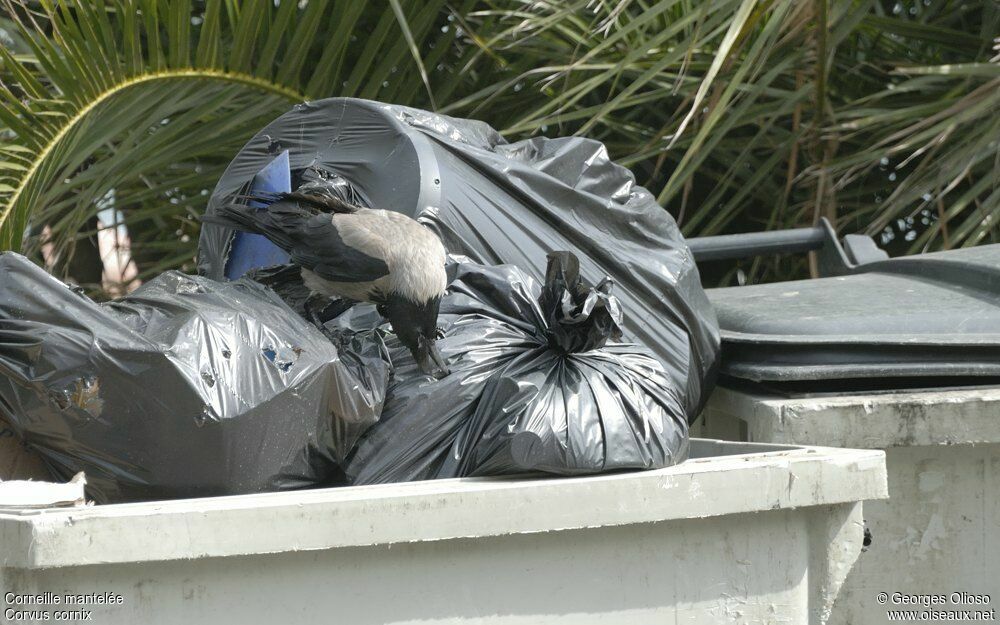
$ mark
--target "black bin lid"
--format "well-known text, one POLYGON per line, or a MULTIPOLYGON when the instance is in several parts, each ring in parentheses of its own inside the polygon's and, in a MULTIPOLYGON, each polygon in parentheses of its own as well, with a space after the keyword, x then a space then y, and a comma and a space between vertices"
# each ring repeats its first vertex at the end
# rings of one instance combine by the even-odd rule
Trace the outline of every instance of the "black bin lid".
POLYGON ((861 265, 846 276, 709 290, 709 298, 716 310, 722 334, 722 374, 756 382, 790 382, 810 380, 885 379, 922 378, 983 378, 1000 376, 1000 244, 898 258, 861 265))

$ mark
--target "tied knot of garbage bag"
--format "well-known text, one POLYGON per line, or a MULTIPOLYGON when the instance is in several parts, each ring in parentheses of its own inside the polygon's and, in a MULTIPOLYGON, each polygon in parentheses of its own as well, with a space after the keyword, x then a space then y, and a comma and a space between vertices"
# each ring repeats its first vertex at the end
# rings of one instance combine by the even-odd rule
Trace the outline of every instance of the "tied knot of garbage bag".
POLYGON ((623 313, 619 301, 610 294, 614 283, 607 277, 595 287, 591 287, 581 277, 578 257, 569 252, 554 252, 547 255, 548 261, 543 289, 538 302, 547 322, 546 335, 550 346, 568 353, 581 353, 603 348, 609 339, 620 340, 622 336, 623 313))
MULTIPOLYGON (((673 218, 626 168, 612 162, 603 143, 583 137, 532 138, 510 143, 483 121, 460 119, 407 107, 351 98, 332 98, 297 106, 261 130, 236 156, 212 193, 206 213, 210 216, 239 198, 262 170, 284 157, 290 178, 290 188, 333 195, 362 206, 399 212, 418 220, 438 235, 448 252, 484 265, 512 264, 537 283, 544 283, 547 254, 564 249, 577 253, 585 274, 595 281, 609 275, 615 282, 615 295, 628 315, 622 321, 625 340, 641 345, 662 363, 679 392, 689 419, 698 414, 714 383, 719 354, 719 333, 713 310, 703 290, 695 263, 673 218)), ((209 222, 201 229, 198 265, 204 275, 221 278, 239 250, 231 228, 209 222)), ((552 324, 556 344, 564 338, 564 323, 552 324)), ((603 308, 599 287, 591 311, 603 308)), ((588 320, 583 327, 604 327, 588 320)))
MULTIPOLYGON (((380 420, 361 437, 344 469, 348 480, 355 484, 538 472, 563 475, 581 475, 626 469, 652 469, 673 465, 687 457, 688 427, 681 389, 669 370, 642 345, 612 339, 623 313, 608 291, 609 282, 592 289, 582 283, 575 255, 556 253, 549 260, 548 282, 540 284, 519 267, 483 265, 455 256, 449 266, 450 286, 442 299, 438 324, 443 333, 438 343, 452 373, 438 380, 421 372, 398 338, 388 334, 385 343, 395 371, 380 420)), ((329 322, 333 327, 361 331, 381 322, 372 305, 358 305, 329 322)))

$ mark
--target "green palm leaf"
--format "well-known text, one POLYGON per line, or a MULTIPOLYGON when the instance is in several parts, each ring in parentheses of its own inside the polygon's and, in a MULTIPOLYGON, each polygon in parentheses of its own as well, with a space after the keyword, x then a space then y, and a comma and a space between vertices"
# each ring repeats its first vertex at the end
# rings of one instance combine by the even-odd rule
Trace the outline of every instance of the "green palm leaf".
MULTIPOLYGON (((897 232, 896 240, 882 239, 896 253, 998 239, 1000 159, 997 63, 990 45, 1000 32, 1000 8, 990 2, 858 0, 664 0, 572 1, 494 0, 488 8, 466 16, 482 54, 497 57, 514 75, 452 104, 490 117, 507 109, 519 112, 507 120, 508 132, 585 133, 605 141, 615 157, 631 167, 691 236, 808 225, 823 215, 844 231, 897 232)), ((800 274, 803 263, 769 260, 752 266, 749 279, 800 274)), ((728 279, 709 270, 709 280, 728 279)))
MULTIPOLYGON (((94 232, 96 210, 110 189, 137 245, 133 250, 147 273, 191 261, 204 197, 229 159, 253 132, 296 100, 348 95, 423 106, 485 119, 513 136, 580 133, 605 141, 614 157, 629 165, 691 235, 800 226, 826 215, 842 230, 876 233, 896 253, 971 244, 999 237, 998 61, 993 39, 1000 31, 1000 8, 987 1, 801 0, 471 0, 450 8, 442 2, 271 1, 119 0, 94 3, 48 0, 27 6, 7 0, 7 15, 0 28, 19 43, 0 55, 0 246, 37 251, 43 224, 64 260, 94 232)), ((749 266, 749 279, 800 274, 805 265, 796 261, 770 260, 749 266)), ((729 279, 709 269, 709 281, 729 279)))
POLYGON ((455 64, 466 63, 454 29, 444 33, 445 2, 399 2, 372 8, 350 0, 195 2, 191 0, 115 0, 102 3, 44 0, 36 5, 6 0, 4 25, 27 50, 0 49, 0 143, 0 248, 37 252, 42 243, 41 226, 45 225, 64 268, 80 242, 93 235, 94 219, 109 191, 131 232, 136 257, 145 273, 192 263, 198 226, 196 219, 225 164, 255 131, 296 102, 336 95, 365 97, 433 107, 432 91, 451 92, 456 86, 450 65, 429 75, 417 49, 432 50, 428 58, 439 66, 443 52, 453 55, 455 64))

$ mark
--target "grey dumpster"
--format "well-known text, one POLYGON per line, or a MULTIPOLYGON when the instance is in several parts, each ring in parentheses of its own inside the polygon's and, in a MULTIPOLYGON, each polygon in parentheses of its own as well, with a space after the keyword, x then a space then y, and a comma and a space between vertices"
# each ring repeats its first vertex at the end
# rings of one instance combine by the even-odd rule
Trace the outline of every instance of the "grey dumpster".
POLYGON ((414 623, 713 624, 723 622, 824 623, 842 582, 862 547, 862 501, 886 497, 883 452, 735 443, 694 439, 689 462, 663 470, 563 479, 460 479, 243 496, 0 513, 0 580, 6 620, 15 620, 30 612, 71 613, 102 623, 414 623))
POLYGON ((996 609, 1000 596, 1000 308, 1000 245, 868 263, 837 277, 708 291, 720 321, 723 343, 722 385, 709 400, 700 427, 704 435, 732 440, 873 449, 886 451, 890 498, 864 507, 873 542, 847 579, 832 614, 831 623, 886 623, 888 610, 917 608, 918 614, 929 609, 958 612, 996 609), (942 597, 940 605, 907 604, 913 597, 942 597))
POLYGON ((863 625, 887 622, 887 610, 913 607, 892 601, 892 592, 913 596, 945 596, 945 609, 997 609, 1000 593, 1000 389, 973 388, 823 396, 785 396, 720 388, 715 391, 704 413, 703 433, 733 440, 826 445, 885 450, 890 500, 866 503, 864 513, 873 542, 851 571, 834 607, 831 623, 863 625), (958 602, 951 602, 953 593, 990 594, 990 603, 981 606, 957 595, 958 602), (887 605, 879 602, 881 592, 891 594, 887 605))

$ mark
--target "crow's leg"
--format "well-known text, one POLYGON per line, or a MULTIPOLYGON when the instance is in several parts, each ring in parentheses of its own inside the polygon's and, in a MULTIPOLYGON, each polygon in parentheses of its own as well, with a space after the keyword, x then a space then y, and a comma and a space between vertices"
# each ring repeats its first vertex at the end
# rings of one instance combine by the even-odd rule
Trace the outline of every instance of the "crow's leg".
POLYGON ((326 328, 325 323, 337 317, 345 312, 353 306, 356 302, 352 300, 344 299, 331 300, 324 296, 318 294, 314 294, 307 299, 304 305, 304 309, 307 316, 328 338, 333 338, 333 333, 326 328))
POLYGON ((329 299, 314 293, 306 299, 303 305, 303 309, 306 316, 310 321, 320 329, 323 329, 324 325, 320 317, 320 313, 329 304, 329 299))
POLYGON ((327 299, 327 305, 318 312, 318 317, 323 324, 329 321, 336 318, 347 311, 359 302, 353 300, 345 299, 337 299, 331 301, 327 299))

